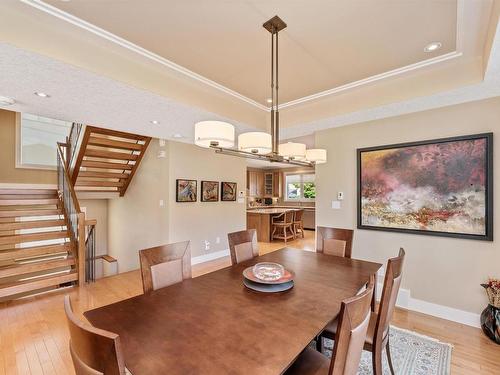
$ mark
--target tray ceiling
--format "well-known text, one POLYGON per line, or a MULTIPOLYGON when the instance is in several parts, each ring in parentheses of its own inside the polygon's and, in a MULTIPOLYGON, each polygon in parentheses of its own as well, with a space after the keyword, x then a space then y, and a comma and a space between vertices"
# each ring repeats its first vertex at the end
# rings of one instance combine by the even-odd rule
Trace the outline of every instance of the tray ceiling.
POLYGON ((453 0, 443 1, 428 0, 384 1, 316 0, 310 1, 262 0, 238 1, 180 1, 150 0, 146 2, 127 0, 115 1, 49 0, 45 2, 129 41, 264 105, 269 96, 270 66, 270 34, 260 25, 268 19, 278 13, 289 25, 280 35, 280 102, 288 102, 455 51, 457 27, 457 2, 453 0), (438 52, 426 53, 423 48, 432 41, 440 41, 443 46, 438 52))

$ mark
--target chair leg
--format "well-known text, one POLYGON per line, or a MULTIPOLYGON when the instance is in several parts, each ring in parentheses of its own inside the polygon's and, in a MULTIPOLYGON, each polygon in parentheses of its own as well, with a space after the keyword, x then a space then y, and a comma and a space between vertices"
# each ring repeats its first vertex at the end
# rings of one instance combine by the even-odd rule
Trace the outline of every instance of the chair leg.
POLYGON ((300 224, 300 229, 302 238, 304 238, 304 229, 303 224, 300 224))
POLYGON ((383 375, 382 362, 381 351, 378 347, 373 347, 372 352, 372 357, 373 375, 383 375))
POLYGON ((316 339, 316 350, 320 353, 322 353, 323 349, 323 339, 321 335, 318 335, 316 339))
POLYGON ((285 245, 287 242, 286 228, 288 227, 284 226, 283 229, 283 234, 285 245))
POLYGON ((388 360, 389 367, 392 375, 395 375, 395 372, 393 366, 390 350, 389 339, 387 339, 386 350, 386 352, 388 360))

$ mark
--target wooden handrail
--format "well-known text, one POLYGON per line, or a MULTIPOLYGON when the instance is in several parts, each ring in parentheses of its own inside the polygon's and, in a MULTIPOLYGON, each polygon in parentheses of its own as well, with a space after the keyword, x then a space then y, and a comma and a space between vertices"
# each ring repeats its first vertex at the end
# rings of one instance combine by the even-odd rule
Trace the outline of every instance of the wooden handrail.
MULTIPOLYGON (((71 184, 71 179, 69 173, 69 172, 65 163, 62 163, 63 171, 65 179, 73 201, 75 206, 75 210, 76 210, 79 215, 81 212, 80 206, 72 183, 71 184)), ((64 143, 58 142, 57 145, 57 151, 62 161, 65 161, 64 154, 62 148, 66 146, 65 145, 64 143)))

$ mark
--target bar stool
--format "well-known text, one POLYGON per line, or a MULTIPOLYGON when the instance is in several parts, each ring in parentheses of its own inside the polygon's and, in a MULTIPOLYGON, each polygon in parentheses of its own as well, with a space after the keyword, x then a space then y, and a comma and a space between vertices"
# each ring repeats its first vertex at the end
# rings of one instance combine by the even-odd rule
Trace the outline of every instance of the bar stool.
POLYGON ((286 243, 288 239, 294 239, 295 237, 293 226, 294 220, 294 211, 286 211, 279 215, 272 218, 272 224, 273 230, 271 236, 271 240, 276 239, 282 239, 286 243))
POLYGON ((304 237, 304 229, 302 217, 304 212, 304 210, 302 209, 294 211, 294 215, 293 226, 294 238, 298 238, 298 233, 299 231, 301 235, 303 239, 304 237))

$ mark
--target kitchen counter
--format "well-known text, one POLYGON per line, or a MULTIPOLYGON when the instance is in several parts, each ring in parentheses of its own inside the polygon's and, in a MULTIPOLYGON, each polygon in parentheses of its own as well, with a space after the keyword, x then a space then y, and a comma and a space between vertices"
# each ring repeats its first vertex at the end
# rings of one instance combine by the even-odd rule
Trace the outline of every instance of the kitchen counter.
POLYGON ((247 229, 257 229, 257 239, 261 242, 271 242, 272 222, 272 217, 276 216, 288 211, 295 211, 303 209, 304 213, 302 219, 304 224, 304 228, 309 229, 315 229, 315 207, 284 206, 274 206, 270 207, 256 207, 247 209, 247 229))

